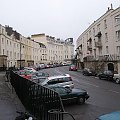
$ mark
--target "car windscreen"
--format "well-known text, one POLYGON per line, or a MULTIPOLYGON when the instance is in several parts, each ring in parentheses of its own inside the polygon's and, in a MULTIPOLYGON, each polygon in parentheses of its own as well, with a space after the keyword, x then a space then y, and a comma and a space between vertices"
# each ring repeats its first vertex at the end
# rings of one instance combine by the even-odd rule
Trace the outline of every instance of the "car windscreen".
POLYGON ((37 73, 38 78, 39 77, 43 76, 47 77, 50 76, 46 73, 38 72, 40 73, 37 73))
POLYGON ((19 74, 22 75, 28 75, 32 73, 29 71, 20 71, 19 74))
POLYGON ((66 90, 63 88, 61 88, 57 87, 59 88, 54 88, 54 90, 60 94, 62 94, 66 93, 66 90))
POLYGON ((39 82, 41 85, 45 85, 48 81, 48 79, 46 78, 39 78, 39 82))
POLYGON ((75 67, 75 65, 71 65, 71 67, 75 67))

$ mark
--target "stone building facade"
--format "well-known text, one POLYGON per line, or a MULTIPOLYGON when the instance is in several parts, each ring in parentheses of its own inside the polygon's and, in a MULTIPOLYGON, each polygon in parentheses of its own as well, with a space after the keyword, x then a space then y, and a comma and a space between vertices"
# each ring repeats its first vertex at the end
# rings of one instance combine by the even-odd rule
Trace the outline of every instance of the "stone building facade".
POLYGON ((65 40, 67 41, 62 41, 49 36, 42 35, 42 34, 36 39, 38 35, 33 35, 30 37, 25 37, 23 36, 11 27, 7 26, 2 26, 0 23, 0 68, 1 70, 7 67, 20 67, 37 65, 41 63, 45 63, 46 64, 51 62, 52 63, 58 62, 57 63, 63 62, 66 60, 71 60, 74 51, 73 38, 65 40))
POLYGON ((104 14, 90 25, 78 38, 76 44, 77 48, 76 49, 76 62, 77 66, 81 69, 82 68, 88 67, 86 68, 92 68, 99 71, 104 70, 109 70, 118 71, 120 74, 120 7, 116 8, 118 9, 113 9, 112 4, 110 8, 109 6, 108 9, 105 14, 104 14))
POLYGON ((63 62, 71 63, 72 58, 73 60, 74 55, 74 51, 73 38, 69 38, 65 40, 65 41, 48 35, 45 35, 44 33, 42 34, 35 34, 31 36, 31 39, 35 40, 34 41, 43 43, 46 47, 47 51, 46 49, 46 55, 47 63, 65 63, 63 62))

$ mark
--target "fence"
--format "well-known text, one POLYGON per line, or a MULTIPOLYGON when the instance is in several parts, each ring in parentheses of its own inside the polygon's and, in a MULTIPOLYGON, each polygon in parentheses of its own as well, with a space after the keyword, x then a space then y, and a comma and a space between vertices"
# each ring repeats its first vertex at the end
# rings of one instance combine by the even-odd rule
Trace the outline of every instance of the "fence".
POLYGON ((39 85, 16 74, 12 71, 10 73, 10 80, 11 84, 14 88, 19 98, 26 109, 28 111, 32 114, 37 118, 40 120, 63 120, 64 108, 61 99, 57 93, 45 87, 39 85), (60 112, 48 112, 52 110, 56 110, 60 112))

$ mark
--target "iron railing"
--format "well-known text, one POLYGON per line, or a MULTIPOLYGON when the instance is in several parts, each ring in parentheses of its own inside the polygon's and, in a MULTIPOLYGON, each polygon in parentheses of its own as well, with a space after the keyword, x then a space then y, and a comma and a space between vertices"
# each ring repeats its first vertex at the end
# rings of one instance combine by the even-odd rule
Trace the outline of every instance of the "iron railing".
POLYGON ((64 108, 60 97, 59 94, 52 90, 37 84, 20 76, 12 71, 10 73, 10 81, 12 86, 14 87, 15 91, 22 103, 26 109, 28 111, 32 114, 37 118, 40 120, 63 120, 63 114, 52 114, 48 112, 48 111, 56 109, 62 113, 65 113, 64 108))

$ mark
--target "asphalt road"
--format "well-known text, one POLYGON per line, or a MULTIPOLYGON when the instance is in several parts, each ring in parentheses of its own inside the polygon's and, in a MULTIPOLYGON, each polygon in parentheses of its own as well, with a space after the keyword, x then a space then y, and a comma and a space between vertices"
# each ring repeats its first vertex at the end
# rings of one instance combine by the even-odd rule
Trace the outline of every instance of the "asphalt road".
MULTIPOLYGON (((109 81, 104 80, 100 80, 96 77, 92 76, 85 76, 79 71, 70 71, 68 70, 68 66, 63 66, 65 67, 59 67, 55 68, 45 69, 44 71, 48 72, 50 75, 65 74, 70 74, 72 78, 75 85, 75 88, 81 88, 87 90, 90 96, 90 97, 86 102, 84 105, 80 105, 72 104, 64 106, 66 111, 70 113, 74 116, 75 120, 96 120, 94 119, 103 114, 104 114, 118 110, 120 110, 120 85, 109 81)), ((66 116, 68 119, 65 120, 72 120, 70 117, 66 116)))

